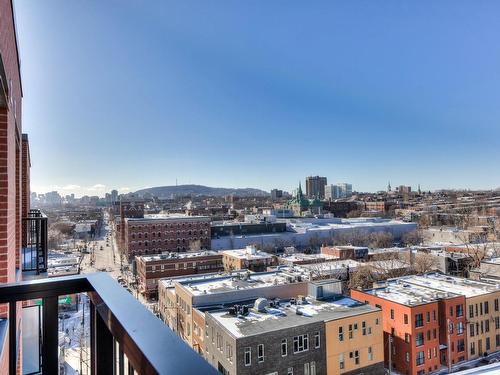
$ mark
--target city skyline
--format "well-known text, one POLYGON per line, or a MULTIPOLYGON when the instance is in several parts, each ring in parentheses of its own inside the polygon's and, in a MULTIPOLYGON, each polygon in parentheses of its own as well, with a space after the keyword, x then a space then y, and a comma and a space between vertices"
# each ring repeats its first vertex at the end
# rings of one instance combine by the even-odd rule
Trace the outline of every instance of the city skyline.
POLYGON ((348 181, 359 191, 383 191, 389 179, 394 185, 421 185, 423 189, 494 189, 500 186, 496 163, 500 156, 500 115, 496 106, 500 99, 500 76, 495 72, 500 62, 500 50, 497 45, 498 25, 495 16, 498 6, 493 2, 481 2, 482 8, 466 2, 442 2, 434 5, 387 3, 383 6, 360 2, 321 3, 314 7, 296 3, 262 3, 221 5, 190 2, 150 2, 145 6, 131 2, 15 1, 24 95, 22 124, 29 134, 32 157, 32 189, 40 193, 60 187, 80 195, 115 188, 130 192, 148 186, 187 184, 291 190, 309 174, 321 174, 333 181, 348 181))

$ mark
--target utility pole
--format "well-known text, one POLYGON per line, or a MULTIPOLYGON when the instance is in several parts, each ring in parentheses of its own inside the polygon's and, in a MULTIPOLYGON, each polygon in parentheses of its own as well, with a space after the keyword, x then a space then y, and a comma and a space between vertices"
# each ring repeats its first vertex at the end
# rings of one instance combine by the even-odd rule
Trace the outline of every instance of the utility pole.
POLYGON ((389 371, 389 375, 393 374, 392 373, 392 335, 389 335, 388 340, 389 347, 388 348, 388 357, 389 371))
POLYGON ((451 365, 451 349, 450 336, 452 329, 453 326, 452 323, 448 317, 447 322, 448 327, 447 334, 447 343, 448 359, 447 364, 448 362, 448 373, 450 373, 452 372, 451 365))

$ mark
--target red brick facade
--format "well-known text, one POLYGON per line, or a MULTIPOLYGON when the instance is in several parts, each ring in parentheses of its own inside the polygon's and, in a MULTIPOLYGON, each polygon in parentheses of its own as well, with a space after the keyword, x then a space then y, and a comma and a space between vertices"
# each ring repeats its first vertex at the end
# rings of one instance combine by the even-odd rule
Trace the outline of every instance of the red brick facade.
POLYGON ((124 242, 123 249, 126 255, 130 258, 138 255, 157 254, 168 251, 171 252, 183 252, 191 250, 197 250, 192 247, 198 244, 200 249, 210 249, 211 243, 211 226, 209 217, 186 216, 184 217, 148 218, 140 219, 125 219, 123 228, 121 228, 124 234, 124 242))
MULTIPOLYGON (((0 283, 15 282, 20 263, 22 208, 22 145, 21 103, 22 94, 17 45, 12 4, 11 0, 0 0, 0 283)), ((1 347, 0 351, 1 355, 0 373, 8 373, 8 347, 1 347)), ((0 308, 0 318, 8 318, 8 308, 3 304, 0 308)), ((20 320, 15 323, 19 326, 20 320)))
POLYGON ((157 280, 163 278, 181 276, 194 274, 219 272, 224 270, 222 253, 204 251, 195 253, 181 253, 183 254, 172 253, 168 255, 142 256, 136 257, 136 261, 139 287, 140 292, 146 295, 148 298, 157 296, 158 287, 157 280))

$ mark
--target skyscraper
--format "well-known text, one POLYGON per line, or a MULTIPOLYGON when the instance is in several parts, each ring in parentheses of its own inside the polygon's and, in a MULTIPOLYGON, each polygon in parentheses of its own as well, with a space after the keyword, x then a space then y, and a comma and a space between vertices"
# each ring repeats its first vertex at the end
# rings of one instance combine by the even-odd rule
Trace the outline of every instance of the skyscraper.
POLYGON ((325 197, 324 195, 325 187, 327 184, 327 179, 326 177, 314 176, 308 176, 310 177, 306 177, 306 195, 308 198, 312 198, 319 197, 320 199, 324 199, 325 197))

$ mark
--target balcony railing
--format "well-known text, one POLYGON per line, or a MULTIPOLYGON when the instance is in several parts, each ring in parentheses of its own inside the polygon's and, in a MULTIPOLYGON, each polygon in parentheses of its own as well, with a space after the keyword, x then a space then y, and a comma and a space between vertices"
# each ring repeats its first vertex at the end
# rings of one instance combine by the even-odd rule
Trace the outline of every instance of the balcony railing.
POLYGON ((48 236, 47 217, 39 210, 30 210, 27 217, 23 218, 22 249, 22 271, 36 271, 37 274, 42 273, 47 271, 47 240, 48 236))
POLYGON ((0 303, 9 303, 9 373, 15 375, 18 361, 19 334, 16 324, 17 304, 22 301, 41 299, 41 339, 40 366, 42 374, 57 374, 59 370, 58 333, 58 296, 86 292, 90 300, 90 374, 134 374, 134 369, 137 374, 217 374, 216 370, 182 341, 179 337, 106 273, 91 274, 44 279, 0 285, 0 303), (124 366, 126 357, 128 365, 124 366))

